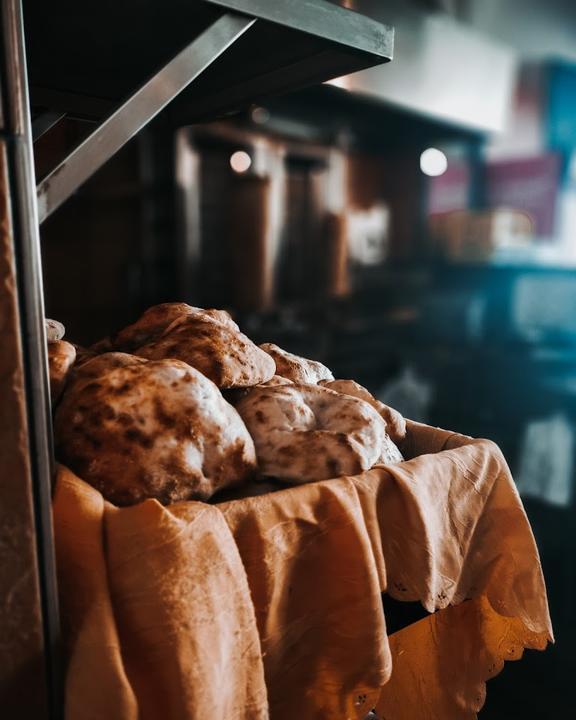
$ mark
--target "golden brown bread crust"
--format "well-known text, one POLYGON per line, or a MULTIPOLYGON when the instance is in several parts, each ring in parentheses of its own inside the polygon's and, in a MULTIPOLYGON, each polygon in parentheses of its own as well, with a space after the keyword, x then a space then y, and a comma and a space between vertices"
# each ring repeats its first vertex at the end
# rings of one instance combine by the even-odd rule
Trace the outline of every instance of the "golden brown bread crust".
POLYGON ((331 371, 326 366, 319 362, 298 356, 287 351, 272 343, 265 343, 258 346, 264 351, 270 355, 274 360, 276 364, 276 374, 285 378, 295 383, 316 384, 322 380, 333 380, 334 377, 331 371))
POLYGON ((405 461, 401 451, 387 433, 386 434, 381 449, 381 454, 376 464, 387 465, 399 463, 405 461))
POLYGON ((374 398, 368 390, 353 380, 334 380, 330 381, 321 381, 320 385, 344 394, 361 399, 369 403, 381 416, 385 421, 388 434, 393 442, 397 444, 401 442, 406 436, 406 423, 404 417, 396 410, 386 405, 374 398))
POLYGON ((261 383, 256 386, 239 388, 234 388, 227 390, 223 390, 223 395, 228 402, 235 406, 239 402, 241 398, 248 394, 255 387, 268 387, 282 385, 288 385, 293 384, 291 381, 278 375, 274 375, 270 380, 261 383))
POLYGON ((274 375, 275 365, 272 359, 243 334, 227 312, 222 310, 196 308, 183 303, 164 303, 150 308, 132 325, 119 332, 111 341, 116 350, 129 351, 147 359, 162 359, 171 358, 180 359, 199 370, 223 389, 251 386, 268 380, 274 375))
POLYGON ((288 385, 293 383, 292 381, 286 378, 279 375, 275 375, 267 381, 259 384, 260 387, 269 386, 288 385))
POLYGON ((254 388, 238 401, 236 407, 254 439, 260 469, 263 474, 300 483, 356 474, 382 462, 388 463, 401 461, 403 457, 387 436, 385 423, 378 413, 366 402, 317 385, 291 384, 254 388))
POLYGON ((55 406, 63 391, 76 358, 76 350, 74 346, 66 341, 62 340, 59 340, 48 343, 48 357, 49 369, 50 393, 52 405, 55 406))
POLYGON ((117 333, 112 340, 113 349, 124 351, 130 351, 154 341, 160 337, 175 323, 187 317, 194 317, 205 320, 217 322, 227 326, 232 330, 239 331, 238 327, 226 311, 214 309, 204 309, 191 306, 185 303, 164 303, 149 307, 136 322, 117 333))
POLYGON ((152 497, 165 504, 188 499, 207 499, 218 490, 244 481, 252 476, 256 467, 254 444, 238 413, 222 397, 215 385, 199 372, 178 360, 147 361, 123 353, 111 353, 96 357, 80 367, 64 394, 56 415, 55 430, 57 458, 81 477, 93 485, 109 500, 118 505, 130 505, 152 497))
POLYGON ((225 399, 232 405, 236 406, 238 402, 256 387, 272 387, 276 385, 293 385, 292 381, 282 377, 279 375, 275 375, 269 379, 271 380, 265 380, 267 381, 251 387, 241 388, 232 388, 229 390, 223 390, 222 393, 225 399))
POLYGON ((136 349, 134 354, 149 359, 177 358, 196 368, 222 389, 253 386, 271 379, 275 373, 275 362, 268 354, 261 350, 245 335, 228 324, 203 319, 198 316, 191 315, 180 320, 155 341, 136 349))
POLYGON ((114 369, 136 365, 146 364, 146 360, 131 354, 119 352, 108 352, 99 355, 95 355, 86 359, 82 364, 76 366, 73 375, 72 382, 83 380, 95 379, 107 372, 114 369))

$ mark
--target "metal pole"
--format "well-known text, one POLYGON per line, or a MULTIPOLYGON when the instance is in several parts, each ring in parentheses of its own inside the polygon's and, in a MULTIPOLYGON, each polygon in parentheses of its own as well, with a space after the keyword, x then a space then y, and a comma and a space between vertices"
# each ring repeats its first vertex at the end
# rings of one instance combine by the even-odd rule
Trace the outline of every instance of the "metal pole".
MULTIPOLYGON (((26 558, 26 573, 19 580, 27 589, 21 601, 26 609, 14 627, 2 628, 3 650, 5 633, 13 633, 14 652, 19 656, 18 679, 12 678, 11 682, 31 690, 18 698, 10 697, 10 685, 4 677, 2 690, 8 693, 7 705, 2 701, 2 712, 10 713, 13 702, 18 702, 17 717, 29 717, 34 707, 35 717, 59 718, 61 709, 59 671, 59 626, 51 513, 51 483, 53 474, 52 435, 45 333, 41 262, 24 41, 22 8, 19 0, 3 0, 1 13, 2 47, 0 85, 2 93, 2 135, 4 168, 2 191, 5 209, 2 226, 3 260, 8 260, 2 267, 2 316, 4 364, 10 360, 11 385, 2 386, 2 403, 12 403, 11 425, 2 425, 2 463, 12 460, 18 476, 7 474, 0 485, 0 506, 4 512, 12 503, 11 552, 6 553, 7 562, 15 567, 21 558, 26 558), (11 432, 17 434, 17 442, 11 445, 6 444, 11 432), (31 645, 30 638, 36 631, 38 635, 36 646, 31 645), (33 695, 42 687, 43 701, 33 695)), ((3 603, 20 590, 0 587, 3 603)), ((5 551, 7 539, 3 539, 0 550, 5 551)))

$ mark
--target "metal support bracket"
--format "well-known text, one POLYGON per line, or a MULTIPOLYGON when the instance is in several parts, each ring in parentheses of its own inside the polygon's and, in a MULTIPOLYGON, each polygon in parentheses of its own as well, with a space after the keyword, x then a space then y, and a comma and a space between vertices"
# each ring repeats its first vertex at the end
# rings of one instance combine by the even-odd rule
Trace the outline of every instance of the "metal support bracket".
POLYGON ((46 177, 39 184, 37 190, 39 222, 42 222, 67 199, 172 100, 208 67, 231 45, 255 23, 256 19, 226 12, 196 38, 128 99, 46 177))
POLYGON ((50 111, 44 113, 32 121, 32 133, 33 141, 35 142, 63 119, 65 118, 65 114, 58 112, 48 112, 50 111))

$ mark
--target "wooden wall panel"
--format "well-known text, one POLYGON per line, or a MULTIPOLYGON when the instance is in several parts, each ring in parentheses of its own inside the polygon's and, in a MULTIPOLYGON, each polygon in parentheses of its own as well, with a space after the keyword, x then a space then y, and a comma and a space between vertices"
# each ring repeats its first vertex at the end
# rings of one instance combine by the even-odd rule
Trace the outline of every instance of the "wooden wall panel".
POLYGON ((35 532, 31 469, 29 459, 29 439, 25 401, 23 364, 18 307, 14 250, 5 144, 0 142, 0 333, 2 339, 0 343, 0 717, 41 720, 48 716, 42 617, 35 532))

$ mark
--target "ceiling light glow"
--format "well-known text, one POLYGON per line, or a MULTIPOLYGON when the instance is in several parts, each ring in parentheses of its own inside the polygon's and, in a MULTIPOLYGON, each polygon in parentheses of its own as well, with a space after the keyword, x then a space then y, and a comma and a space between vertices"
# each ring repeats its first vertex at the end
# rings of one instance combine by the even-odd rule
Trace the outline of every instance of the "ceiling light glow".
POLYGON ((446 155, 440 150, 436 148, 428 148, 421 153, 420 160, 420 169, 425 175, 433 177, 440 176, 446 172, 448 165, 448 161, 446 155))
POLYGON ((243 151, 235 151, 230 157, 230 166, 234 172, 239 173, 243 173, 247 171, 252 164, 252 160, 250 156, 247 152, 243 151))

